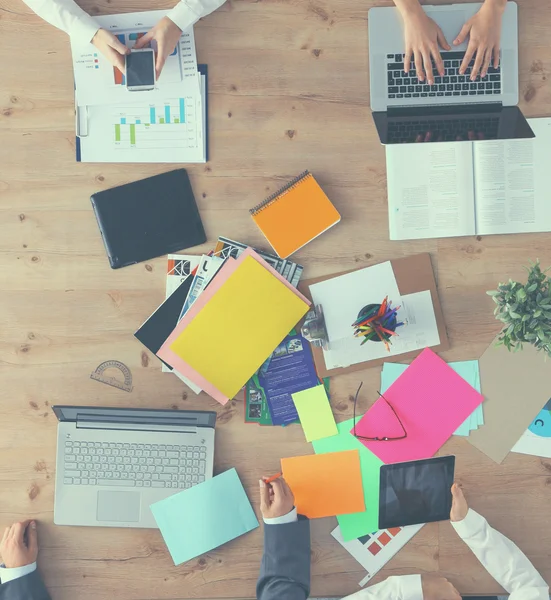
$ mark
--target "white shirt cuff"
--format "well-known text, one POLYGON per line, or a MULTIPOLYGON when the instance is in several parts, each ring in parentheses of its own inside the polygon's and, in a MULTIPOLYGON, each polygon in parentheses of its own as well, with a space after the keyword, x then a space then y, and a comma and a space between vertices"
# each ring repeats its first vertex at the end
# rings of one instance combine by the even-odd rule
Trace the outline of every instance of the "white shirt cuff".
POLYGON ((398 596, 404 600, 423 600, 423 592, 421 575, 416 574, 414 575, 409 575, 396 577, 396 580, 401 589, 401 594, 398 596))
POLYGON ((296 506, 290 512, 285 515, 279 517, 271 518, 263 518, 265 524, 272 525, 286 524, 298 521, 296 506))
POLYGON ((100 28, 97 22, 92 17, 85 15, 74 23, 71 27, 69 34, 71 38, 80 43, 84 40, 91 43, 95 35, 100 28))
POLYGON ((3 566, 5 565, 0 565, 0 582, 3 584, 7 583, 10 581, 20 578, 33 572, 36 570, 37 566, 36 562, 21 567, 11 568, 7 568, 3 566))
POLYGON ((464 519, 460 521, 450 522, 458 534, 462 539, 466 539, 475 535, 484 527, 485 519, 475 511, 471 509, 469 509, 464 519))
MULTIPOLYGON (((194 24, 202 17, 199 6, 197 11, 186 2, 180 1, 173 9, 168 12, 167 16, 171 20, 183 31, 184 31, 194 25, 194 24)), ((193 2, 189 4, 193 4, 193 2)))

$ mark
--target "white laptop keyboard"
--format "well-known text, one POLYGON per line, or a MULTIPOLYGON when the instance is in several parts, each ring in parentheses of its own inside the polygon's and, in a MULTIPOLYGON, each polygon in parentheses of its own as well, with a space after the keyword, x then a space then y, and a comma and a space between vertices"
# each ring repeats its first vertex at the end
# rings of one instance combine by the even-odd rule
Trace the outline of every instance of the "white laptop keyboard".
POLYGON ((186 489, 205 480, 206 462, 206 446, 186 446, 154 444, 139 444, 73 441, 65 441, 63 483, 70 485, 88 485, 101 486, 167 488, 186 489))

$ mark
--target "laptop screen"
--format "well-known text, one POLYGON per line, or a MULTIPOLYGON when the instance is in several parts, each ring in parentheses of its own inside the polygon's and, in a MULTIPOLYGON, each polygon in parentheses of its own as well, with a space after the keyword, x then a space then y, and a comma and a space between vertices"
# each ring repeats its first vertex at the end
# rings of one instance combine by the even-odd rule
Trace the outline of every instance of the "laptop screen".
POLYGON ((535 136, 518 107, 505 107, 496 104, 488 105, 471 104, 463 106, 442 106, 390 109, 386 112, 374 112, 373 117, 382 144, 390 144, 465 141, 530 138, 535 136))

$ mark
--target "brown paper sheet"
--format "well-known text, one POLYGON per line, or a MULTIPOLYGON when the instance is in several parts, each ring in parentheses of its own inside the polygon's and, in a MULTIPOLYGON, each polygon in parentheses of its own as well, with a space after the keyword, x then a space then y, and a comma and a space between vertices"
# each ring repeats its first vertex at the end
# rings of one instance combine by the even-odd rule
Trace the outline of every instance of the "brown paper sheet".
MULTIPOLYGON (((435 313, 437 326, 440 339, 440 344, 431 348, 436 352, 447 350, 450 347, 443 314, 437 291, 436 283, 429 253, 425 253, 392 260, 391 262, 401 296, 423 291, 430 290, 435 313)), ((423 349, 398 355, 381 358, 335 369, 327 369, 323 354, 323 349, 312 345, 312 352, 319 377, 327 377, 356 371, 369 367, 381 365, 385 362, 403 362, 416 357, 423 349)), ((299 290, 311 301, 310 286, 317 283, 341 276, 357 269, 347 271, 302 281, 298 285, 299 290)))
POLYGON ((510 352, 503 346, 495 347, 495 339, 479 360, 481 391, 485 398, 483 405, 484 415, 484 424, 470 434, 468 441, 497 463, 501 463, 551 396, 551 359, 545 360, 545 353, 539 352, 530 344, 524 344, 524 349, 515 353, 510 352))

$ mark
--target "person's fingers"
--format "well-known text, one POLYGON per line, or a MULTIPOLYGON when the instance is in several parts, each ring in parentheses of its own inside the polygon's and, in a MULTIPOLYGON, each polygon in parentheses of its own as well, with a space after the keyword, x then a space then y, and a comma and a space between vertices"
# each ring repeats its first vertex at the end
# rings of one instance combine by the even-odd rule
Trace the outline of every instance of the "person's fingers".
POLYGON ((478 131, 477 136, 479 140, 483 140, 486 139, 485 136, 486 135, 482 132, 479 132, 478 131))
POLYGON ((130 49, 126 46, 115 36, 111 36, 108 42, 109 47, 111 47, 117 53, 123 56, 129 53, 130 49))
POLYGON ((458 35, 453 42, 454 45, 458 45, 464 42, 467 37, 469 34, 471 27, 471 23, 469 19, 463 26, 458 35))
POLYGON ((451 48, 449 44, 446 39, 444 34, 440 27, 437 26, 437 40, 441 48, 442 48, 449 51, 451 48))
POLYGON ((468 138, 471 142, 472 141, 476 140, 475 132, 473 131, 468 131, 468 138))
POLYGON ((419 81, 423 82, 425 79, 425 74, 423 66, 422 56, 420 52, 415 50, 414 55, 414 61, 417 77, 419 81))
POLYGON ((271 484, 274 494, 274 500, 277 501, 285 496, 284 495, 283 485, 280 479, 275 479, 271 484))
POLYGON ((500 59, 500 51, 499 44, 496 44, 496 45, 493 50, 493 66, 496 70, 498 68, 500 59))
POLYGON ((492 51, 491 49, 487 49, 485 53, 483 62, 480 73, 481 77, 485 77, 487 74, 490 63, 492 59, 492 51))
POLYGON ((462 136, 459 133, 456 137, 456 141, 464 141, 462 136))
POLYGON ((7 527, 6 527, 3 534, 2 539, 1 541, 4 542, 8 537, 11 527, 9 526, 7 527))
POLYGON ((411 46, 408 46, 406 50, 404 61, 404 72, 409 73, 412 57, 413 52, 411 46))
POLYGON ((435 46, 435 47, 431 49, 431 53, 434 59, 435 65, 438 72, 440 76, 444 76, 445 72, 444 65, 444 63, 441 56, 437 46, 435 46))
POLYGON ((422 52, 423 58, 423 64, 426 75, 427 80, 430 86, 434 84, 434 78, 431 60, 429 50, 422 52))
POLYGON ((155 33, 152 28, 152 30, 148 31, 146 34, 139 38, 134 46, 135 49, 141 49, 145 47, 153 38, 155 34, 155 33))
POLYGON ((268 490, 268 486, 263 480, 259 480, 260 492, 260 507, 262 512, 263 512, 269 509, 270 504, 268 490))
POLYGON ((464 74, 471 61, 472 58, 476 50, 475 44, 471 41, 469 44, 463 60, 460 67, 460 74, 464 74))
POLYGON ((475 80, 482 67, 485 57, 486 49, 479 47, 478 49, 477 47, 475 62, 472 70, 470 79, 473 81, 475 80))
POLYGON ((284 495, 289 496, 293 495, 292 494, 292 492, 288 484, 284 478, 282 477, 278 479, 281 483, 282 488, 284 495))
POLYGON ((24 535, 25 531, 28 521, 24 522, 20 522, 15 524, 12 528, 12 533, 11 537, 18 543, 22 544, 24 540, 24 535))
POLYGON ((34 553, 38 551, 38 537, 36 525, 36 521, 32 521, 27 528, 27 545, 30 551, 34 553))
POLYGON ((423 138, 422 134, 418 134, 415 139, 415 143, 419 143, 423 142, 423 138))
POLYGON ((156 75, 157 81, 160 76, 166 60, 166 56, 164 48, 164 44, 159 44, 157 56, 156 61, 156 75))
POLYGON ((121 71, 124 75, 126 71, 125 63, 125 59, 123 55, 111 49, 109 53, 108 58, 112 65, 117 68, 121 71))
POLYGON ((432 138, 432 133, 431 131, 427 131, 425 135, 424 142, 431 142, 432 138))

